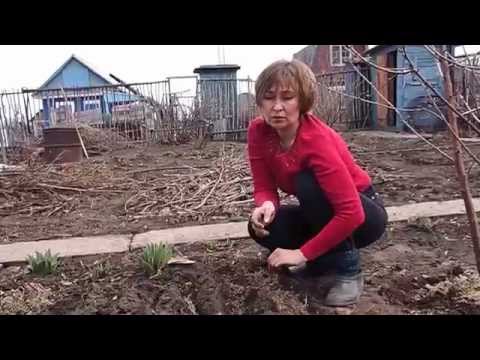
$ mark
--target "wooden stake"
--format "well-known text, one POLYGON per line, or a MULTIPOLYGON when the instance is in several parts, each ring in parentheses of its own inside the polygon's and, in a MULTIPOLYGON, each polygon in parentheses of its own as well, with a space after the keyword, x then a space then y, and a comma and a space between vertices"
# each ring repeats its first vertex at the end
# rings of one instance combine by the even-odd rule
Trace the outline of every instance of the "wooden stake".
POLYGON ((75 128, 78 136, 84 153, 86 158, 89 159, 89 156, 86 148, 83 141, 82 137, 78 128, 77 124, 75 122, 75 128))

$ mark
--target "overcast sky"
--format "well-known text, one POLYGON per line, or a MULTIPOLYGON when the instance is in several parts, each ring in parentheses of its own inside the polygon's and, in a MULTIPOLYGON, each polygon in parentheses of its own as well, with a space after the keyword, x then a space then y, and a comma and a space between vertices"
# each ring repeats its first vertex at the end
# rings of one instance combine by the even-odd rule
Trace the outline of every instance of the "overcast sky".
MULTIPOLYGON (((176 76, 193 75, 193 69, 201 65, 218 64, 218 45, 84 45, 0 45, 0 89, 18 89, 22 87, 33 88, 38 87, 74 53, 103 73, 107 74, 112 73, 127 82, 142 82, 163 80, 168 76, 176 76)), ((263 68, 272 62, 279 59, 291 59, 294 53, 307 45, 224 45, 225 63, 230 64, 237 64, 241 66, 237 76, 244 78, 248 76, 255 79, 263 68)), ((479 50, 480 46, 468 46, 468 51, 479 50)))
MULTIPOLYGON (((201 65, 218 64, 218 45, 124 45, 120 46, 114 45, 36 45, 32 46, 20 45, 8 46, 0 44, 0 89, 37 88, 73 54, 77 55, 103 73, 107 74, 112 73, 127 82, 142 82, 163 80, 168 76, 178 76, 193 75, 193 69, 201 65)), ((250 77, 255 78, 265 66, 278 59, 291 59, 294 53, 307 45, 224 45, 225 63, 230 64, 237 64, 242 66, 237 75, 242 78, 250 77)))

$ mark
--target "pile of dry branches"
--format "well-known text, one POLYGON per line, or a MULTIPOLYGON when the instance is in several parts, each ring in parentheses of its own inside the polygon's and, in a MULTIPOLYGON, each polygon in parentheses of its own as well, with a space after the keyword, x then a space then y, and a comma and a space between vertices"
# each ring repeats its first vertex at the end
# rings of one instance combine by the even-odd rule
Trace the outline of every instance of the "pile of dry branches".
POLYGON ((210 154, 198 151, 192 152, 192 156, 215 159, 209 165, 142 168, 139 159, 113 158, 109 164, 106 160, 93 160, 64 166, 35 163, 25 167, 24 171, 6 176, 0 176, 0 217, 19 214, 48 216, 67 214, 78 210, 95 208, 96 204, 121 200, 122 204, 114 210, 120 216, 125 216, 128 221, 144 217, 156 217, 169 218, 168 223, 178 223, 188 221, 204 221, 209 218, 228 218, 248 215, 252 205, 252 194, 251 179, 247 163, 243 151, 238 151, 238 145, 227 145, 223 147, 220 154, 210 154))
POLYGON ((97 166, 91 166, 79 163, 71 167, 58 166, 47 166, 38 162, 26 166, 23 171, 13 174, 0 176, 0 216, 23 214, 31 215, 38 214, 50 216, 59 211, 70 212, 83 203, 91 196, 117 193, 128 190, 128 184, 122 184, 124 187, 117 183, 108 183, 108 173, 97 166))
POLYGON ((233 147, 228 150, 224 148, 219 158, 207 168, 179 167, 156 169, 134 170, 128 174, 152 185, 135 192, 125 202, 125 213, 135 218, 153 216, 167 217, 173 215, 200 220, 212 215, 221 215, 234 216, 243 213, 238 207, 250 208, 252 201, 251 178, 243 154, 239 154, 233 147))

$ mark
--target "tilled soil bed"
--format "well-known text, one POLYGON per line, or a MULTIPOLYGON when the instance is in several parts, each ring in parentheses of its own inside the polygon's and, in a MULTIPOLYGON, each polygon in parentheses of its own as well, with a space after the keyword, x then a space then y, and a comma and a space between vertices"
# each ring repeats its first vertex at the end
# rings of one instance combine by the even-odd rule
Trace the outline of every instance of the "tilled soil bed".
POLYGON ((248 239, 176 246, 176 253, 195 261, 192 265, 170 265, 158 276, 152 279, 143 274, 139 261, 141 251, 123 254, 64 259, 57 274, 41 277, 28 273, 26 267, 12 266, 0 270, 0 313, 5 314, 260 314, 480 314, 480 282, 475 270, 466 221, 463 216, 420 220, 393 224, 390 229, 388 238, 362 251, 365 277, 365 292, 356 307, 335 309, 322 306, 322 300, 325 288, 312 281, 300 283, 283 274, 268 273, 265 264, 265 253, 248 239))
MULTIPOLYGON (((96 256, 63 260, 58 274, 42 277, 27 273, 26 267, 11 266, 0 269, 0 314, 357 314, 480 314, 480 282, 476 274, 471 243, 465 216, 413 220, 390 225, 387 239, 362 251, 365 276, 365 293, 355 308, 335 309, 322 306, 323 287, 318 288, 314 282, 298 283, 284 274, 267 273, 264 253, 249 239, 177 246, 176 251, 196 262, 192 265, 171 265, 157 277, 150 279, 143 273, 139 263, 141 251, 105 256, 96 256)), ((250 174, 245 157, 245 144, 212 142, 201 150, 195 150, 192 145, 133 147, 109 151, 76 164, 50 166, 38 160, 18 160, 25 170, 0 176, 0 245, 15 242, 107 234, 134 234, 153 229, 246 220, 252 208, 252 191, 250 174)), ((382 195, 387 206, 427 201, 461 199, 454 166, 418 139, 380 137, 365 133, 352 132, 344 134, 358 162, 368 170, 377 189, 382 195)), ((470 162, 467 166, 474 196, 479 196, 479 166, 472 167, 470 162)), ((450 141, 442 135, 429 139, 450 154, 450 141)), ((480 152, 479 143, 469 143, 473 153, 480 152)))

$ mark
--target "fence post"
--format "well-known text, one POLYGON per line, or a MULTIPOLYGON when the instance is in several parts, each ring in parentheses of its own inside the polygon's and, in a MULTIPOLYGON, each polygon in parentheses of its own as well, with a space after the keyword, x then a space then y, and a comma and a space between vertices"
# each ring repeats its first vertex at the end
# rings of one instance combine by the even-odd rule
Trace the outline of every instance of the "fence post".
POLYGON ((4 94, 0 95, 2 98, 0 102, 0 144, 2 152, 2 159, 4 164, 7 164, 7 157, 6 153, 7 141, 7 135, 6 120, 4 115, 5 113, 3 103, 3 95, 4 94))
POLYGON ((7 147, 6 140, 4 140, 4 133, 3 118, 1 114, 0 115, 0 145, 2 152, 2 160, 4 164, 7 164, 6 145, 7 147))

